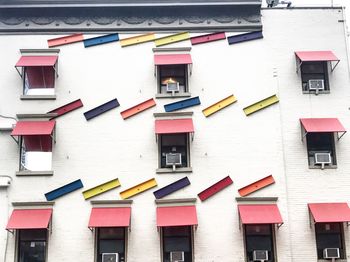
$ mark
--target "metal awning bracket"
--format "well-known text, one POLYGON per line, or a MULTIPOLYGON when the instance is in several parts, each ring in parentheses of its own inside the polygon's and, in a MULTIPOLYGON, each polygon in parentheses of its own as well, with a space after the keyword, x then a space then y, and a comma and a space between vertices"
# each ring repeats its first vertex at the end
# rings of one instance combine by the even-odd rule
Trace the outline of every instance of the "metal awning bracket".
POLYGON ((338 64, 339 64, 340 60, 339 61, 338 59, 336 63, 333 67, 331 62, 331 72, 333 72, 338 64))
POLYGON ((277 228, 279 229, 284 223, 283 222, 279 224, 277 224, 277 228))
POLYGON ((19 140, 17 140, 13 137, 15 136, 11 136, 15 142, 19 145, 19 140))
POLYGON ((20 71, 19 71, 17 66, 15 66, 16 71, 17 71, 21 78, 23 77, 20 71))
POLYGON ((346 132, 347 131, 343 132, 342 133, 339 137, 339 132, 337 132, 337 139, 340 140, 343 136, 343 134, 344 136, 346 132))

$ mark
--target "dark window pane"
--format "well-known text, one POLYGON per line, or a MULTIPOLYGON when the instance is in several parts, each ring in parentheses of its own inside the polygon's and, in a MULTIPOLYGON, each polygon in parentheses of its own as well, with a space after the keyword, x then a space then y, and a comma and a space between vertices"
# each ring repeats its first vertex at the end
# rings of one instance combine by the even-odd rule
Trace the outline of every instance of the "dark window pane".
POLYGON ((19 251, 18 255, 19 259, 19 262, 45 262, 46 253, 46 249, 47 229, 37 230, 19 230, 19 245, 18 249, 19 251))
MULTIPOLYGON (((26 67, 24 72, 24 94, 34 94, 30 92, 35 92, 35 94, 40 94, 38 91, 33 91, 33 89, 41 89, 54 88, 55 72, 53 68, 54 67, 26 67)), ((46 94, 48 93, 44 93, 42 94, 46 94)))
POLYGON ((166 227, 162 228, 163 240, 163 262, 170 262, 170 252, 177 251, 183 251, 184 253, 185 262, 192 262, 192 249, 191 226, 181 226, 179 227, 166 227))
POLYGON ((265 225, 257 224, 255 225, 245 225, 245 231, 246 249, 246 253, 248 260, 249 261, 253 261, 253 254, 254 250, 267 250, 268 252, 268 256, 269 260, 267 260, 271 262, 275 261, 274 258, 274 251, 272 231, 272 225, 269 224, 265 225))
POLYGON ((164 66, 159 66, 159 77, 158 79, 160 88, 159 92, 162 93, 167 93, 166 91, 166 87, 167 83, 171 83, 178 82, 180 91, 178 92, 186 92, 188 91, 187 84, 187 65, 162 65, 164 66))
POLYGON ((306 137, 307 142, 307 146, 309 161, 309 165, 314 165, 314 157, 315 153, 329 153, 331 154, 332 162, 333 165, 336 165, 335 144, 334 146, 334 133, 329 133, 325 132, 327 133, 308 133, 306 137))
POLYGON ((188 148, 187 143, 188 145, 188 134, 172 134, 168 135, 161 135, 160 137, 161 149, 161 168, 170 167, 166 165, 166 154, 171 153, 177 153, 181 154, 181 167, 187 167, 188 165, 188 151, 187 153, 188 148))
POLYGON ((117 262, 123 262, 125 259, 125 240, 126 228, 124 227, 111 227, 109 228, 98 228, 97 245, 97 261, 100 262, 102 261, 102 254, 105 253, 118 253, 119 255, 119 261, 117 262))
POLYGON ((326 248, 339 248, 340 252, 341 258, 345 258, 344 250, 343 245, 343 240, 342 227, 340 223, 316 223, 315 225, 316 241, 318 258, 321 259, 323 258, 323 250, 326 248))
MULTIPOLYGON (((324 90, 329 90, 329 86, 328 71, 327 62, 303 62, 301 66, 301 73, 302 85, 303 91, 309 91, 309 80, 320 79, 320 80, 324 80, 324 90)), ((310 90, 310 92, 315 92, 314 90, 310 90)))

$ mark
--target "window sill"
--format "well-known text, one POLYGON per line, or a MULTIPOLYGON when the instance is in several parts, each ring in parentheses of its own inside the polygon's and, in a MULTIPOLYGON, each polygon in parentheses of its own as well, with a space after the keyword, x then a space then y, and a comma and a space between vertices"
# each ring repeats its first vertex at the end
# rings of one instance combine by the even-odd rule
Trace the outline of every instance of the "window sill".
MULTIPOLYGON (((305 94, 311 94, 316 95, 316 93, 312 91, 302 91, 304 95, 305 94)), ((318 94, 330 94, 330 90, 325 90, 327 91, 319 91, 318 94)))
MULTIPOLYGON (((317 262, 329 262, 332 260, 321 259, 317 259, 317 262)), ((338 259, 335 261, 340 262, 347 262, 347 259, 338 259)))
POLYGON ((18 171, 16 172, 16 176, 53 176, 54 171, 30 171, 26 170, 28 171, 18 171))
MULTIPOLYGON (((324 169, 337 169, 337 165, 332 165, 330 166, 325 166, 324 169)), ((310 164, 309 169, 321 169, 321 166, 311 165, 310 164)))
POLYGON ((175 93, 173 96, 171 93, 163 94, 158 93, 155 97, 158 98, 176 98, 187 97, 191 97, 191 93, 185 92, 187 93, 175 93))
POLYGON ((23 100, 56 100, 56 95, 21 95, 20 99, 23 100))
POLYGON ((190 173, 192 172, 192 168, 190 167, 184 167, 182 168, 176 168, 175 171, 171 168, 160 168, 156 169, 156 173, 158 174, 167 173, 190 173))

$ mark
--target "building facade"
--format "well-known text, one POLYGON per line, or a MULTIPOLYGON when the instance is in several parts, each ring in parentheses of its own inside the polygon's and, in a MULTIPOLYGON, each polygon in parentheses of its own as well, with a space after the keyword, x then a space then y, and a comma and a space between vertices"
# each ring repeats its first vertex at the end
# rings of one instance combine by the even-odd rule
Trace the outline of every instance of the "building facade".
POLYGON ((135 1, 131 4, 119 1, 98 5, 88 2, 78 3, 2 2, 0 12, 0 86, 1 92, 0 115, 0 226, 0 261, 10 262, 106 261, 132 262, 177 261, 195 262, 288 261, 349 261, 350 251, 348 192, 350 163, 349 156, 350 141, 346 132, 349 127, 350 76, 344 10, 340 8, 277 8, 261 9, 261 1, 181 1, 176 4, 166 1, 153 2, 135 1))

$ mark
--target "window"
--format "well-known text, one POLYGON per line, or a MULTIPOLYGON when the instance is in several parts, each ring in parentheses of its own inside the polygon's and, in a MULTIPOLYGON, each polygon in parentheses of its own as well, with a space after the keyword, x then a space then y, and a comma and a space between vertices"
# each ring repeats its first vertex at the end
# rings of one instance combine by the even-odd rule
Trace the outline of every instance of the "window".
POLYGON ((16 139, 14 138, 18 143, 20 147, 19 168, 19 172, 16 174, 19 175, 30 172, 33 174, 38 171, 42 175, 47 173, 48 175, 52 175, 52 155, 54 140, 54 136, 55 120, 49 121, 18 121, 16 125, 11 134, 13 137, 17 136, 20 138, 16 139))
POLYGON ((158 67, 159 76, 158 81, 158 94, 169 95, 181 94, 185 94, 188 93, 188 79, 187 75, 188 75, 187 65, 164 65, 158 67), (178 83, 178 90, 176 87, 174 91, 173 92, 170 86, 169 88, 169 84, 175 84, 178 83))
MULTIPOLYGON (((336 166, 336 157, 335 148, 334 133, 327 132, 323 133, 319 133, 315 132, 316 133, 309 133, 306 135, 307 145, 308 159, 310 168, 311 167, 322 167, 322 163, 320 163, 320 161, 316 159, 317 154, 329 154, 330 158, 330 162, 324 164, 336 166)), ((323 159, 326 160, 328 159, 323 159)), ((326 162, 328 161, 323 161, 326 162)))
POLYGON ((19 171, 47 171, 52 170, 52 150, 53 140, 50 135, 45 135, 41 136, 37 135, 35 136, 22 136, 20 141, 21 145, 20 152, 20 160, 19 171))
POLYGON ((300 118, 302 135, 302 140, 306 139, 309 168, 315 168, 336 167, 337 161, 336 162, 335 141, 335 132, 338 140, 347 132, 345 128, 337 118, 300 118))
POLYGON ((301 71, 302 89, 304 93, 329 93, 330 88, 329 87, 328 67, 328 63, 326 62, 304 62, 301 66, 301 71), (313 81, 315 80, 321 80, 319 81, 313 81))
MULTIPOLYGON (((175 258, 183 257, 185 262, 192 262, 192 237, 193 231, 192 233, 193 227, 191 226, 175 226, 171 227, 161 227, 162 233, 162 241, 163 251, 162 249, 163 262, 172 262, 179 261, 175 258), (173 258, 173 260, 170 259, 173 258)), ((178 259, 181 261, 183 260, 178 259)))
POLYGON ((55 99, 55 78, 59 75, 57 74, 58 62, 58 54, 59 50, 55 49, 48 50, 20 50, 23 55, 16 64, 15 67, 17 71, 22 78, 23 87, 22 88, 22 94, 21 99, 55 99), (51 53, 50 55, 46 55, 46 53, 51 53))
POLYGON ((329 73, 333 71, 336 67, 340 61, 335 55, 332 51, 297 51, 295 53, 297 65, 297 73, 300 72, 301 76, 302 85, 302 89, 303 93, 312 93, 316 94, 323 93, 330 93, 330 88, 329 73))
POLYGON ((55 72, 53 67, 41 66, 33 67, 29 66, 23 68, 24 73, 23 84, 23 95, 54 95, 55 93, 54 87, 55 79, 55 72))
POLYGON ((317 255, 318 259, 323 259, 324 257, 324 250, 327 248, 338 248, 339 250, 339 254, 341 259, 345 259, 346 257, 344 245, 343 227, 342 223, 316 223, 315 225, 316 241, 317 251, 317 255))
POLYGON ((188 97, 192 94, 189 93, 189 81, 190 69, 192 64, 192 60, 190 54, 168 54, 166 55, 155 55, 154 58, 156 68, 157 84, 157 98, 168 97, 188 97))
POLYGON ((267 254, 267 260, 260 259, 263 261, 267 261, 272 262, 276 261, 275 258, 274 244, 273 233, 273 229, 272 224, 252 224, 250 225, 244 225, 245 238, 246 252, 246 257, 248 262, 252 262, 257 260, 254 260, 254 254, 255 252, 257 257, 257 255, 264 256, 267 254))
POLYGON ((167 156, 169 159, 169 154, 179 154, 180 158, 181 159, 180 164, 176 164, 176 167, 189 167, 189 153, 188 133, 184 133, 180 134, 166 134, 160 135, 160 168, 167 168, 172 167, 171 163, 167 162, 167 156))
POLYGON ((157 119, 155 122, 155 130, 158 142, 158 156, 159 156, 157 173, 182 172, 191 172, 190 157, 190 146, 189 140, 193 137, 194 129, 193 122, 191 118, 179 118, 177 119, 157 119))
POLYGON ((96 262, 102 262, 103 255, 117 257, 117 262, 126 262, 126 239, 127 231, 126 233, 127 227, 108 227, 104 228, 100 228, 96 228, 97 232, 97 246, 96 244, 97 257, 96 262))
POLYGON ((48 229, 22 229, 17 231, 18 239, 18 257, 17 262, 46 262, 47 246, 47 241, 48 229))

